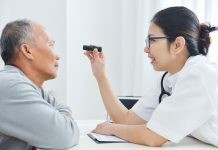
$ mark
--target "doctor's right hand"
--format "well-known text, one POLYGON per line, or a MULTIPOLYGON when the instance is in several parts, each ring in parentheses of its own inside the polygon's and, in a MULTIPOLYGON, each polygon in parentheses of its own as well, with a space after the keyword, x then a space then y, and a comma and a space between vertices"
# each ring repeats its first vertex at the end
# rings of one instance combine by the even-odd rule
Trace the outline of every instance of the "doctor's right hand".
POLYGON ((87 51, 83 54, 87 56, 90 61, 92 69, 93 74, 95 77, 97 79, 102 78, 100 77, 105 76, 105 58, 103 52, 99 52, 97 51, 99 50, 95 49, 92 51, 87 51))

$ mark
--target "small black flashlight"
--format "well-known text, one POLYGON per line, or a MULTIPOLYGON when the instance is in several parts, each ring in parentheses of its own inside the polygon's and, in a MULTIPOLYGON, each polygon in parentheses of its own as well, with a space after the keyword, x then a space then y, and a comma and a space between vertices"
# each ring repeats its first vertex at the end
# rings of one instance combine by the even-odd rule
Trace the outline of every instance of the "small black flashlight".
POLYGON ((101 52, 102 51, 102 47, 91 45, 83 45, 83 50, 92 51, 96 48, 97 48, 98 52, 101 52))

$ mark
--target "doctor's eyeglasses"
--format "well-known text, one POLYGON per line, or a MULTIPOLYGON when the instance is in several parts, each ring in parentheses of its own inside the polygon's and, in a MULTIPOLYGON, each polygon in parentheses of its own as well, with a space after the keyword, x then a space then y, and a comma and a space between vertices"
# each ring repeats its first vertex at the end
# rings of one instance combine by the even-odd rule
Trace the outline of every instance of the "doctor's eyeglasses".
POLYGON ((164 36, 154 36, 148 35, 146 39, 145 38, 146 47, 149 48, 150 48, 150 42, 157 39, 171 39, 174 37, 164 36))

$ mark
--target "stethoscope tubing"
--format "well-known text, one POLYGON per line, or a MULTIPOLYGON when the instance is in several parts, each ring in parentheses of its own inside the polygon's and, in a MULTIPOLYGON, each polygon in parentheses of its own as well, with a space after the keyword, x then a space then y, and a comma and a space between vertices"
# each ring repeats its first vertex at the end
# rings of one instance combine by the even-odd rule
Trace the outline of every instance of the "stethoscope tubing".
POLYGON ((159 103, 161 103, 163 95, 165 95, 170 96, 171 94, 164 89, 163 82, 165 77, 168 72, 165 72, 162 77, 161 80, 161 92, 159 96, 159 103))

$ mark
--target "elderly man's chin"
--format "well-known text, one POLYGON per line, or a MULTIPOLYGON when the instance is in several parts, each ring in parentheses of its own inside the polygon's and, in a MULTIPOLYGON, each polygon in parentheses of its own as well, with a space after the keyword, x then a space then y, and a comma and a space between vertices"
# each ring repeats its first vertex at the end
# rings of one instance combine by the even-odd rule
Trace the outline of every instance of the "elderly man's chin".
POLYGON ((56 78, 58 74, 58 70, 56 70, 53 75, 53 78, 56 78))
POLYGON ((49 79, 53 79, 57 77, 58 73, 58 68, 56 68, 50 73, 49 78, 49 79))
POLYGON ((57 77, 57 73, 53 75, 52 78, 53 79, 57 77))
POLYGON ((45 81, 48 80, 49 80, 53 79, 57 77, 57 74, 50 74, 45 81))

